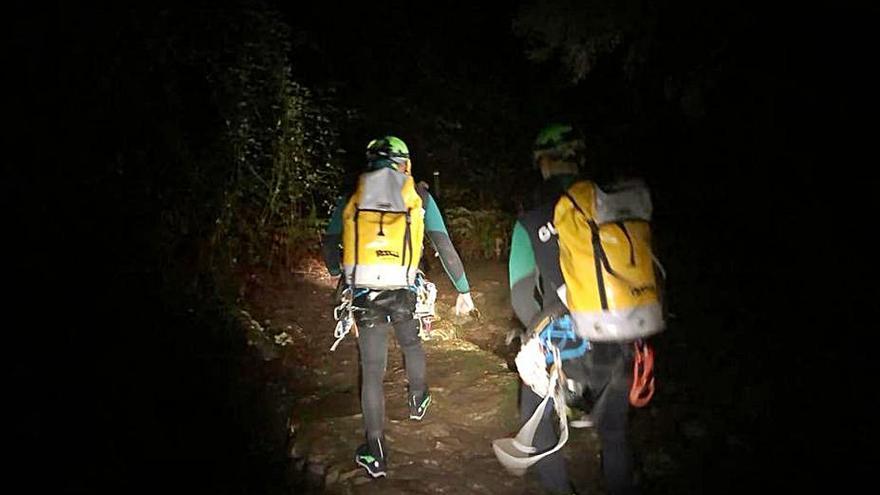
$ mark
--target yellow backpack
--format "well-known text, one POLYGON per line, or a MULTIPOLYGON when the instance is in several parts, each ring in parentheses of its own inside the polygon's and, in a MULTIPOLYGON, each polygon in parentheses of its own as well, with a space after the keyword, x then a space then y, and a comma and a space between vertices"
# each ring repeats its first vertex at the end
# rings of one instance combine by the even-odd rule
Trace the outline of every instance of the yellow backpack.
POLYGON ((558 232, 560 252, 560 265, 565 284, 558 294, 571 313, 578 335, 593 341, 618 342, 634 340, 663 331, 664 324, 654 267, 655 259, 652 252, 650 222, 652 209, 650 195, 646 186, 641 181, 631 181, 617 184, 613 190, 604 191, 588 180, 572 185, 555 206, 553 225, 558 232))
POLYGON ((421 198, 415 188, 414 179, 409 175, 387 167, 361 175, 355 194, 349 200, 343 213, 343 264, 348 284, 353 287, 382 290, 404 288, 413 285, 421 255, 424 231, 424 211, 421 198))

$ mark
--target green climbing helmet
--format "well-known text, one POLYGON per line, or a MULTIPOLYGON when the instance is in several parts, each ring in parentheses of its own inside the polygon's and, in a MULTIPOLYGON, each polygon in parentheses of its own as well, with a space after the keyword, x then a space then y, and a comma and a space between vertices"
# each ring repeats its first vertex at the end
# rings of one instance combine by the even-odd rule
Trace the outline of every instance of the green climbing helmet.
POLYGON ((386 136, 371 141, 367 146, 366 155, 368 162, 371 163, 381 160, 389 160, 398 165, 404 164, 409 158, 409 151, 407 145, 400 139, 394 136, 386 136))
POLYGON ((558 123, 553 123, 543 128, 538 134, 535 140, 533 148, 533 156, 536 166, 541 158, 545 156, 555 160, 571 161, 577 163, 582 161, 585 148, 585 142, 582 135, 570 125, 558 123))

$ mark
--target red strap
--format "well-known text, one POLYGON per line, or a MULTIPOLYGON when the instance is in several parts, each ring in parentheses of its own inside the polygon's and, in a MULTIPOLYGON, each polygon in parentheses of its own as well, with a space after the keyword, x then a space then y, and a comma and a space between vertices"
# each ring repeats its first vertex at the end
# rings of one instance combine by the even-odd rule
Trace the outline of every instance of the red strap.
POLYGON ((655 391, 655 381, 653 371, 654 353, 652 348, 648 344, 641 341, 634 342, 635 355, 633 361, 633 380, 629 397, 630 403, 635 407, 643 407, 649 403, 655 391))

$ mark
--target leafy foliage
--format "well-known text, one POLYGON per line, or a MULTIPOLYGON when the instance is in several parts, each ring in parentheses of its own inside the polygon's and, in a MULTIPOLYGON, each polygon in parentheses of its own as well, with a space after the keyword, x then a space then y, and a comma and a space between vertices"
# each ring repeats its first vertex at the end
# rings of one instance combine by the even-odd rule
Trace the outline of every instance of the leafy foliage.
MULTIPOLYGON (((612 52, 622 45, 646 32, 652 26, 652 17, 645 15, 646 7, 641 0, 591 0, 587 1, 565 0, 551 0, 523 5, 514 21, 514 31, 526 39, 528 45, 527 56, 536 62, 558 58, 567 69, 573 84, 581 81, 591 72, 601 56, 612 52)), ((628 63, 633 64, 638 53, 633 52, 628 63)))
POLYGON ((122 271, 159 273, 165 287, 185 288, 188 293, 197 294, 222 279, 232 283, 231 272, 241 265, 270 264, 291 259, 287 249, 303 249, 302 232, 312 233, 336 194, 342 168, 339 163, 337 122, 342 114, 333 100, 295 80, 288 55, 291 32, 278 13, 256 1, 233 0, 190 7, 117 6, 105 13, 100 24, 75 19, 87 13, 70 12, 70 54, 61 67, 59 85, 79 92, 68 99, 71 112, 90 125, 71 135, 69 160, 84 165, 77 172, 92 190, 89 199, 65 190, 74 202, 84 203, 95 223, 116 226, 97 233, 118 256, 122 271))
POLYGON ((513 215, 497 209, 470 210, 464 207, 454 207, 446 210, 448 229, 461 256, 467 260, 486 260, 503 258, 507 252, 514 219, 513 215))

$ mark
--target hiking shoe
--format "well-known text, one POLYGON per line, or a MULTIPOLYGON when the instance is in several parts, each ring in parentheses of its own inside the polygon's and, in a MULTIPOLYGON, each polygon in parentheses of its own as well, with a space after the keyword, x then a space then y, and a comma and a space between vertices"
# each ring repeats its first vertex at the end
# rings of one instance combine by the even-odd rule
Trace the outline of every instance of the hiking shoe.
MULTIPOLYGON (((367 473, 373 478, 386 477, 386 463, 383 455, 374 455, 374 454, 369 444, 362 444, 356 449, 355 462, 362 467, 366 469, 367 473)), ((380 451, 381 451, 381 444, 377 443, 380 451)))
POLYGON ((432 401, 431 395, 427 390, 422 394, 416 394, 410 395, 408 402, 410 413, 410 419, 420 420, 425 416, 426 412, 432 401))

